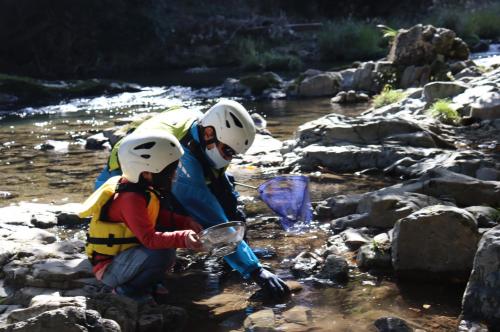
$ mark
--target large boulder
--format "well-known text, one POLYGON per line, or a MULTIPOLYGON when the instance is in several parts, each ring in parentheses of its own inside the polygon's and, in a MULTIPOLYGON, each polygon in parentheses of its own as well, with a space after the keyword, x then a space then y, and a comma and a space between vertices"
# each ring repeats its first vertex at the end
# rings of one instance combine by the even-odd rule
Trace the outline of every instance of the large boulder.
POLYGON ((482 119, 493 119, 500 118, 500 91, 492 91, 484 94, 473 103, 469 106, 471 106, 470 116, 473 118, 482 119))
POLYGON ((445 59, 464 60, 468 58, 469 54, 467 46, 461 39, 457 38, 455 33, 449 29, 441 28, 436 28, 430 25, 425 26, 418 24, 407 30, 401 29, 396 36, 388 55, 388 60, 393 62, 396 65, 400 65, 405 66, 430 64, 436 60, 438 55, 442 55, 445 59))
POLYGON ((398 221, 394 228, 392 244, 392 261, 395 271, 404 276, 421 277, 434 277, 443 274, 459 277, 467 275, 470 271, 478 240, 477 223, 473 216, 465 210, 450 206, 437 205, 424 208, 398 221))
POLYGON ((337 73, 329 72, 325 72, 313 76, 307 77, 301 81, 298 87, 298 94, 301 96, 306 97, 329 96, 333 96, 337 94, 339 90, 341 82, 341 76, 337 73))
POLYGON ((496 331, 500 325, 500 229, 499 225, 484 234, 479 244, 477 252, 474 259, 473 269, 471 274, 464 294, 462 306, 462 314, 465 319, 480 322, 487 322, 492 331, 496 331))
POLYGON ((71 332, 99 331, 106 332, 121 332, 120 326, 115 321, 107 319, 103 319, 97 311, 91 310, 86 310, 85 308, 72 306, 67 306, 57 309, 48 311, 27 320, 13 324, 8 325, 4 328, 0 328, 0 332, 33 332, 31 331, 46 332, 60 331, 71 332))
POLYGON ((464 92, 468 87, 468 86, 462 83, 458 82, 432 82, 425 85, 423 92, 426 102, 429 104, 433 102, 438 99, 442 99, 451 98, 456 96, 464 92))

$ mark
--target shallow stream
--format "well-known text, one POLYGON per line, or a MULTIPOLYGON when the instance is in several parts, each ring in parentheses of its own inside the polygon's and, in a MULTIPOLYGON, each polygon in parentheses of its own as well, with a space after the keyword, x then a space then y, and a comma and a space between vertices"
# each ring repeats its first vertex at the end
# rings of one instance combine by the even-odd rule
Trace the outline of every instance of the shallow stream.
MULTIPOLYGON (((83 138, 122 123, 123 119, 138 113, 159 111, 171 105, 182 105, 204 109, 215 102, 219 92, 212 89, 194 89, 178 87, 146 87, 140 92, 65 101, 59 104, 21 110, 0 120, 0 190, 4 198, 0 200, 0 206, 26 201, 61 204, 71 202, 81 202, 91 193, 94 181, 106 160, 109 150, 85 150, 83 138), (49 140, 54 149, 45 150, 43 144, 49 140)), ((187 307, 191 318, 187 331, 220 331, 241 330, 244 318, 250 313, 263 308, 270 308, 279 313, 296 305, 302 305, 312 309, 314 323, 303 329, 319 331, 373 331, 373 320, 385 316, 398 316, 428 331, 455 331, 463 285, 454 286, 428 285, 418 283, 397 283, 389 277, 375 276, 360 272, 355 266, 353 253, 351 260, 351 280, 345 285, 322 285, 312 280, 302 280, 303 291, 297 292, 287 304, 275 304, 262 302, 253 295, 258 288, 247 282, 242 283, 240 277, 230 272, 219 262, 212 260, 197 263, 184 271, 169 275, 170 301, 187 307)), ((304 234, 288 234, 281 230, 276 222, 262 222, 263 218, 273 215, 262 203, 251 201, 257 196, 253 189, 241 188, 240 193, 246 197, 253 214, 250 222, 249 241, 253 247, 265 248, 262 262, 274 268, 284 279, 294 279, 289 269, 292 259, 304 250, 314 250, 324 244, 329 235, 319 228, 304 234)), ((301 124, 332 112, 354 116, 369 108, 368 104, 345 107, 331 104, 328 98, 301 100, 286 100, 242 102, 250 111, 263 115, 268 121, 268 129, 280 140, 292 138, 294 130, 301 124)), ((313 201, 340 194, 362 193, 393 184, 394 179, 348 174, 317 174, 312 178, 311 193, 313 201)), ((257 185, 269 177, 258 169, 251 170, 237 167, 232 169, 240 182, 257 185)))

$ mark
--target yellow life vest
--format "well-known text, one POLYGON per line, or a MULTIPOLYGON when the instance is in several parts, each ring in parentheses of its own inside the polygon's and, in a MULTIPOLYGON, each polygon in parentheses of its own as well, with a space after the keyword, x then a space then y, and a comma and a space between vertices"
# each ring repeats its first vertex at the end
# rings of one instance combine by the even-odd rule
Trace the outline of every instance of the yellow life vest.
MULTIPOLYGON (((90 259, 96 254, 100 254, 114 256, 123 251, 132 247, 139 245, 140 243, 131 230, 122 222, 114 222, 101 220, 103 207, 112 199, 117 191, 117 187, 121 176, 116 176, 109 179, 86 200, 83 204, 83 210, 78 215, 83 218, 88 217, 92 217, 87 235, 86 252, 90 259)), ((148 190, 144 192, 149 196, 149 201, 147 207, 148 221, 154 225, 158 217, 160 206, 160 202, 158 196, 152 191, 148 190)))

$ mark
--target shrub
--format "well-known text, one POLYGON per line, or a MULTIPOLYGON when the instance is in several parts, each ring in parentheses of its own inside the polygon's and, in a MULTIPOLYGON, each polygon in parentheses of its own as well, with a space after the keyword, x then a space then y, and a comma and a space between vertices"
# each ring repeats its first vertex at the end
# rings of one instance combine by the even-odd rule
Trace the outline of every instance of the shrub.
POLYGON ((236 47, 237 51, 235 56, 237 61, 242 68, 248 70, 258 70, 262 69, 267 70, 297 70, 302 68, 302 62, 300 58, 294 55, 287 54, 283 54, 273 50, 267 49, 267 45, 262 41, 256 40, 249 38, 243 38, 238 41, 236 47))
POLYGON ((385 85, 384 88, 381 93, 377 95, 374 98, 373 105, 376 109, 377 108, 397 102, 403 99, 406 95, 403 91, 399 90, 395 90, 389 85, 385 85))
POLYGON ((379 47, 382 37, 376 27, 360 21, 355 21, 351 19, 334 22, 328 22, 318 36, 319 47, 322 58, 326 60, 361 60, 379 57, 384 55, 385 51, 379 47))
POLYGON ((456 109, 451 106, 451 101, 447 99, 440 99, 435 102, 431 107, 428 112, 431 116, 435 118, 444 123, 455 125, 459 124, 461 118, 456 109))
POLYGON ((500 5, 495 5, 478 11, 471 14, 469 19, 470 23, 473 27, 475 34, 482 38, 495 39, 500 37, 500 5))

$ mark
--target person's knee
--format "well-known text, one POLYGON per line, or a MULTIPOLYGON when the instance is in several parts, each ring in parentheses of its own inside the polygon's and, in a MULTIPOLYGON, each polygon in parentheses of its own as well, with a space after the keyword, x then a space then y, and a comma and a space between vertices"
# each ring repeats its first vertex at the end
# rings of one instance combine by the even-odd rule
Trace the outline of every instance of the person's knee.
POLYGON ((175 260, 176 254, 175 249, 147 249, 148 256, 145 263, 146 267, 160 267, 158 268, 166 267, 172 265, 175 260))

